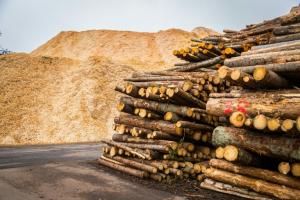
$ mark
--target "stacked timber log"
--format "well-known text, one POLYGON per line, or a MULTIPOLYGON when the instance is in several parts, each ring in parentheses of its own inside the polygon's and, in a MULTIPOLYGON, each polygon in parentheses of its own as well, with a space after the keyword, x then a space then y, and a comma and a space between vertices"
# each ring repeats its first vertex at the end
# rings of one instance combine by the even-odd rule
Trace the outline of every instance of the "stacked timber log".
POLYGON ((114 133, 111 140, 102 140, 107 146, 103 147, 103 153, 98 162, 113 169, 142 178, 149 178, 159 181, 167 181, 188 178, 193 178, 200 181, 200 187, 216 191, 251 199, 300 199, 300 92, 299 88, 300 66, 300 43, 296 35, 298 31, 297 27, 300 20, 299 7, 294 7, 289 14, 257 24, 248 26, 244 29, 239 31, 224 30, 224 35, 204 38, 199 40, 193 39, 194 43, 190 47, 174 51, 175 55, 187 61, 164 71, 133 73, 131 77, 124 79, 125 84, 116 86, 115 90, 123 94, 117 105, 120 115, 114 119, 114 133))

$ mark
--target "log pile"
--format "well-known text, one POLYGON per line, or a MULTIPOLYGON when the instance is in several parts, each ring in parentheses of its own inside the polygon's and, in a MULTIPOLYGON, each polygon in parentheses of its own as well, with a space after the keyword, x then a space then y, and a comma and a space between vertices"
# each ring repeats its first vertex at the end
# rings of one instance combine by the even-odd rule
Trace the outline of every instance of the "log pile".
POLYGON ((299 35, 300 7, 294 7, 289 14, 257 24, 251 25, 240 31, 224 30, 225 34, 201 39, 195 39, 191 47, 173 51, 175 55, 187 61, 163 71, 134 73, 131 77, 124 79, 125 84, 116 86, 115 90, 123 94, 116 106, 121 115, 115 117, 113 128, 115 132, 110 140, 102 140, 107 146, 103 147, 103 153, 98 162, 103 165, 140 178, 150 178, 157 181, 168 181, 186 178, 193 178, 198 180, 203 188, 251 199, 300 199, 300 89, 300 41, 299 35))

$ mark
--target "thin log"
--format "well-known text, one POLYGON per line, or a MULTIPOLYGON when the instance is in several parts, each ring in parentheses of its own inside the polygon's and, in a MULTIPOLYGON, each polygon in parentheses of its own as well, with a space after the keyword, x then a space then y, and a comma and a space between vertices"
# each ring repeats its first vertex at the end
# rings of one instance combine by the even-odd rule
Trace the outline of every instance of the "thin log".
POLYGON ((138 99, 133 98, 129 97, 121 97, 120 101, 132 106, 140 108, 148 109, 160 113, 172 112, 182 116, 191 117, 193 113, 192 108, 184 106, 180 106, 172 104, 162 103, 153 101, 138 99))
POLYGON ((98 163, 100 164, 111 168, 122 172, 125 173, 141 178, 143 178, 148 177, 148 173, 144 171, 139 170, 124 166, 115 164, 115 163, 110 162, 102 159, 98 159, 98 163))
POLYGON ((154 130, 166 132, 172 134, 181 136, 183 133, 183 128, 176 127, 175 125, 169 122, 161 120, 153 120, 145 119, 130 115, 123 115, 119 117, 115 117, 114 122, 120 124, 124 124, 131 125, 131 126, 144 128, 154 130))
POLYGON ((219 57, 212 58, 208 60, 203 61, 195 63, 192 63, 188 65, 174 67, 174 68, 167 69, 167 71, 171 71, 182 72, 194 71, 200 68, 203 68, 215 65, 215 64, 222 63, 224 58, 221 56, 217 56, 219 57))
POLYGON ((157 173, 157 168, 146 164, 144 164, 140 162, 138 162, 134 160, 128 159, 118 156, 114 156, 113 159, 117 161, 125 164, 131 167, 136 168, 140 170, 146 171, 150 173, 157 173))
POLYGON ((200 130, 208 131, 212 131, 214 128, 211 126, 203 124, 196 123, 188 121, 179 121, 176 123, 176 127, 181 128, 186 128, 200 130))
POLYGON ((224 63, 225 66, 232 67, 249 66, 256 65, 268 64, 277 62, 278 60, 282 62, 285 60, 285 55, 287 58, 286 60, 290 60, 290 62, 295 61, 299 61, 298 59, 296 60, 291 60, 291 56, 294 56, 298 58, 300 53, 300 50, 296 49, 298 50, 283 51, 277 52, 272 52, 264 53, 256 55, 249 55, 236 57, 228 59, 225 60, 224 63))
POLYGON ((109 145, 117 147, 123 149, 123 150, 128 152, 139 157, 143 159, 146 159, 147 155, 144 155, 140 153, 135 151, 135 150, 130 147, 124 145, 120 143, 115 142, 107 140, 101 140, 101 142, 102 142, 109 145))

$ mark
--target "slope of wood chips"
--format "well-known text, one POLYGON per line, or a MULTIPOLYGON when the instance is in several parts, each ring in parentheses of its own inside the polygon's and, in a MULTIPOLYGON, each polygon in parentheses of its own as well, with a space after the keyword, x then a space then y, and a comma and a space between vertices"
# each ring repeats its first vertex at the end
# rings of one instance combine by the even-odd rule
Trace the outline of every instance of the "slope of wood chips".
MULTIPOLYGON (((147 71, 146 70, 162 69, 179 60, 171 54, 173 50, 188 43, 191 37, 201 37, 195 33, 174 29, 154 33, 141 33, 122 31, 105 31, 63 32, 29 54, 13 54, 0 56, 0 145, 26 144, 62 143, 93 141, 98 141, 102 138, 111 136, 111 128, 116 111, 115 106, 117 99, 117 95, 113 90, 116 84, 135 70, 147 71)), ((203 37, 215 32, 203 28, 203 37)))

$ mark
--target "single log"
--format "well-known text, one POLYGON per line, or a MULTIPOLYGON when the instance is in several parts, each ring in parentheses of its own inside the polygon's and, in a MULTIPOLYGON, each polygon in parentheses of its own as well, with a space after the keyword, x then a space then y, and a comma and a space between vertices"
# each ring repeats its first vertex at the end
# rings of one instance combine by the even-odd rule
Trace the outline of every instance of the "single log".
POLYGON ((130 113, 130 114, 134 113, 134 108, 124 103, 120 102, 117 104, 117 110, 120 112, 130 113))
POLYGON ((262 169, 254 167, 244 166, 236 164, 223 160, 216 159, 212 159, 209 161, 209 165, 213 167, 225 170, 231 172, 248 176, 258 178, 263 180, 281 185, 283 185, 294 188, 299 189, 300 189, 300 184, 299 179, 292 177, 287 176, 277 172, 265 169, 262 169))
POLYGON ((169 121, 175 123, 180 120, 181 120, 181 117, 176 114, 177 113, 170 112, 166 112, 164 116, 164 120, 169 121))
POLYGON ((290 119, 286 119, 282 121, 281 126, 281 130, 284 132, 290 132, 294 129, 295 121, 290 119))
POLYGON ((268 118, 267 122, 267 126, 268 130, 272 131, 276 131, 280 128, 281 124, 279 119, 277 118, 268 118))
POLYGON ((119 156, 115 156, 114 158, 113 156, 113 159, 119 162, 124 163, 124 164, 137 169, 149 172, 150 173, 157 173, 157 168, 146 164, 144 164, 140 162, 138 162, 134 160, 124 158, 119 156))
POLYGON ((144 171, 139 170, 124 166, 120 165, 110 162, 107 161, 102 159, 98 159, 98 163, 100 164, 111 168, 122 172, 125 173, 141 178, 143 178, 148 177, 148 173, 144 171))
POLYGON ((181 76, 148 76, 144 77, 128 78, 124 79, 124 81, 138 82, 142 82, 157 81, 185 81, 186 79, 185 77, 181 76))
POLYGON ((264 130, 267 126, 267 118, 263 115, 262 114, 255 116, 255 118, 253 120, 253 127, 258 130, 264 130))
POLYGON ((214 131, 212 135, 212 144, 215 146, 222 146, 231 144, 250 151, 255 152, 260 155, 263 155, 271 157, 278 157, 279 159, 292 160, 300 160, 300 139, 296 138, 288 138, 280 136, 271 136, 269 135, 267 136, 255 133, 242 129, 218 126, 214 131))
POLYGON ((143 139, 143 138, 128 136, 130 135, 113 134, 112 136, 112 140, 116 142, 134 143, 145 144, 154 144, 165 145, 173 143, 173 141, 161 140, 163 141, 157 140, 143 139))
POLYGON ((219 146, 216 150, 216 158, 221 159, 225 158, 224 157, 225 149, 224 148, 220 146, 220 148, 219 146))
POLYGON ((153 120, 145 119, 130 115, 123 115, 119 117, 115 117, 114 121, 115 123, 131 125, 131 126, 144 128, 153 130, 166 132, 172 134, 180 136, 183 134, 183 128, 178 127, 173 124, 166 121, 160 120, 153 120))
POLYGON ((286 175, 287 174, 290 172, 290 164, 287 162, 280 162, 278 166, 278 171, 282 174, 286 175))
POLYGON ((264 53, 256 55, 248 55, 231 58, 224 61, 224 65, 230 67, 250 66, 255 65, 261 65, 265 64, 276 63, 278 60, 282 62, 285 58, 286 56, 286 60, 295 61, 299 61, 298 59, 294 60, 291 59, 293 56, 298 58, 300 53, 300 50, 296 49, 298 50, 293 50, 276 52, 272 52, 264 53))
POLYGON ((249 152, 245 150, 232 145, 227 145, 224 149, 224 157, 227 161, 236 162, 247 165, 259 165, 260 163, 260 159, 259 161, 258 156, 254 155, 249 152))
POLYGON ((147 134, 152 133, 152 130, 138 127, 133 127, 131 130, 132 137, 133 136, 138 137, 142 136, 146 136, 147 134))
POLYGON ((257 67, 254 69, 253 76, 255 80, 256 80, 260 87, 275 88, 285 88, 289 86, 288 81, 280 76, 274 72, 270 70, 265 67, 257 67))
MULTIPOLYGON (((267 64, 262 66, 265 67, 267 69, 280 74, 284 74, 296 72, 300 72, 300 61, 294 61, 296 62, 281 63, 267 64)), ((251 66, 238 67, 235 69, 239 69, 242 71, 246 73, 253 73, 255 68, 257 67, 261 67, 261 65, 255 65, 251 66)))
POLYGON ((293 163, 291 167, 291 172, 293 176, 300 177, 300 163, 293 163))
POLYGON ((296 127, 299 132, 300 132, 300 115, 298 118, 297 116, 296 123, 296 127))
POLYGON ((242 56, 249 55, 257 54, 261 53, 276 52, 282 51, 285 50, 295 50, 300 48, 300 40, 295 40, 297 41, 292 41, 279 43, 275 43, 270 46, 271 45, 261 45, 259 49, 253 49, 258 46, 253 47, 250 51, 244 52, 243 51, 242 56), (262 47, 263 46, 265 47, 262 47))
POLYGON ((213 168, 208 168, 210 169, 205 170, 204 174, 208 177, 213 179, 219 181, 235 185, 241 187, 245 187, 253 190, 257 192, 276 197, 282 199, 300 199, 300 190, 294 189, 287 187, 282 186, 262 180, 241 175, 239 175, 225 171, 213 168))
POLYGON ((223 193, 232 195, 249 199, 260 200, 270 200, 272 199, 268 197, 255 192, 251 191, 247 189, 231 185, 220 182, 215 181, 204 177, 206 179, 201 179, 204 180, 200 185, 201 188, 207 189, 223 193))
POLYGON ((230 116, 229 120, 232 125, 236 127, 242 127, 244 124, 246 120, 246 118, 245 114, 239 111, 235 111, 237 112, 233 112, 230 116))
POLYGON ((174 92, 175 92, 175 94, 179 96, 181 98, 192 104, 205 109, 205 104, 206 106, 205 102, 204 102, 200 100, 188 93, 179 88, 176 88, 174 92))
POLYGON ((133 98, 129 97, 121 97, 120 101, 124 103, 135 107, 147 109, 161 113, 172 112, 182 116, 191 117, 193 113, 193 112, 192 108, 184 106, 180 106, 172 104, 161 103, 153 101, 138 99, 133 98))
POLYGON ((293 33, 295 34, 282 35, 284 36, 271 37, 270 42, 271 43, 287 42, 288 41, 299 40, 300 38, 300 33, 293 33))
MULTIPOLYGON (((147 149, 160 152, 165 153, 169 153, 169 149, 171 149, 165 145, 155 144, 144 144, 132 143, 128 143, 116 142, 116 143, 126 147, 132 148, 132 150, 139 149, 143 149, 147 150, 147 149)), ((150 159, 148 158, 152 156, 147 155, 149 154, 143 156, 146 158, 141 157, 139 158, 146 159, 144 158, 150 159)))
POLYGON ((194 71, 200 68, 203 68, 215 65, 215 64, 222 63, 224 58, 222 56, 218 56, 218 57, 213 58, 203 61, 198 62, 196 63, 192 63, 188 65, 174 67, 166 70, 168 71, 185 72, 194 71))
POLYGON ((107 140, 101 140, 101 142, 102 142, 109 145, 117 147, 123 149, 123 150, 128 152, 139 157, 143 159, 146 159, 147 157, 148 156, 139 152, 137 152, 133 149, 130 147, 126 146, 121 143, 119 143, 107 140))
POLYGON ((256 116, 259 113, 269 117, 280 116, 284 118, 296 119, 300 114, 300 95, 299 90, 291 90, 283 91, 255 92, 246 92, 224 93, 217 93, 211 94, 206 106, 207 113, 212 115, 219 116, 229 116, 232 112, 239 111, 244 112, 247 116, 252 117, 256 116))
POLYGON ((124 164, 110 158, 105 154, 100 157, 100 158, 106 161, 119 165, 124 165, 124 164))
POLYGON ((166 132, 157 131, 153 131, 152 135, 153 139, 168 140, 174 141, 178 141, 179 139, 178 137, 171 134, 165 133, 166 132))
POLYGON ((196 123, 188 121, 179 121, 176 123, 176 127, 181 128, 186 128, 200 130, 208 131, 212 131, 214 128, 212 126, 203 124, 196 123))

